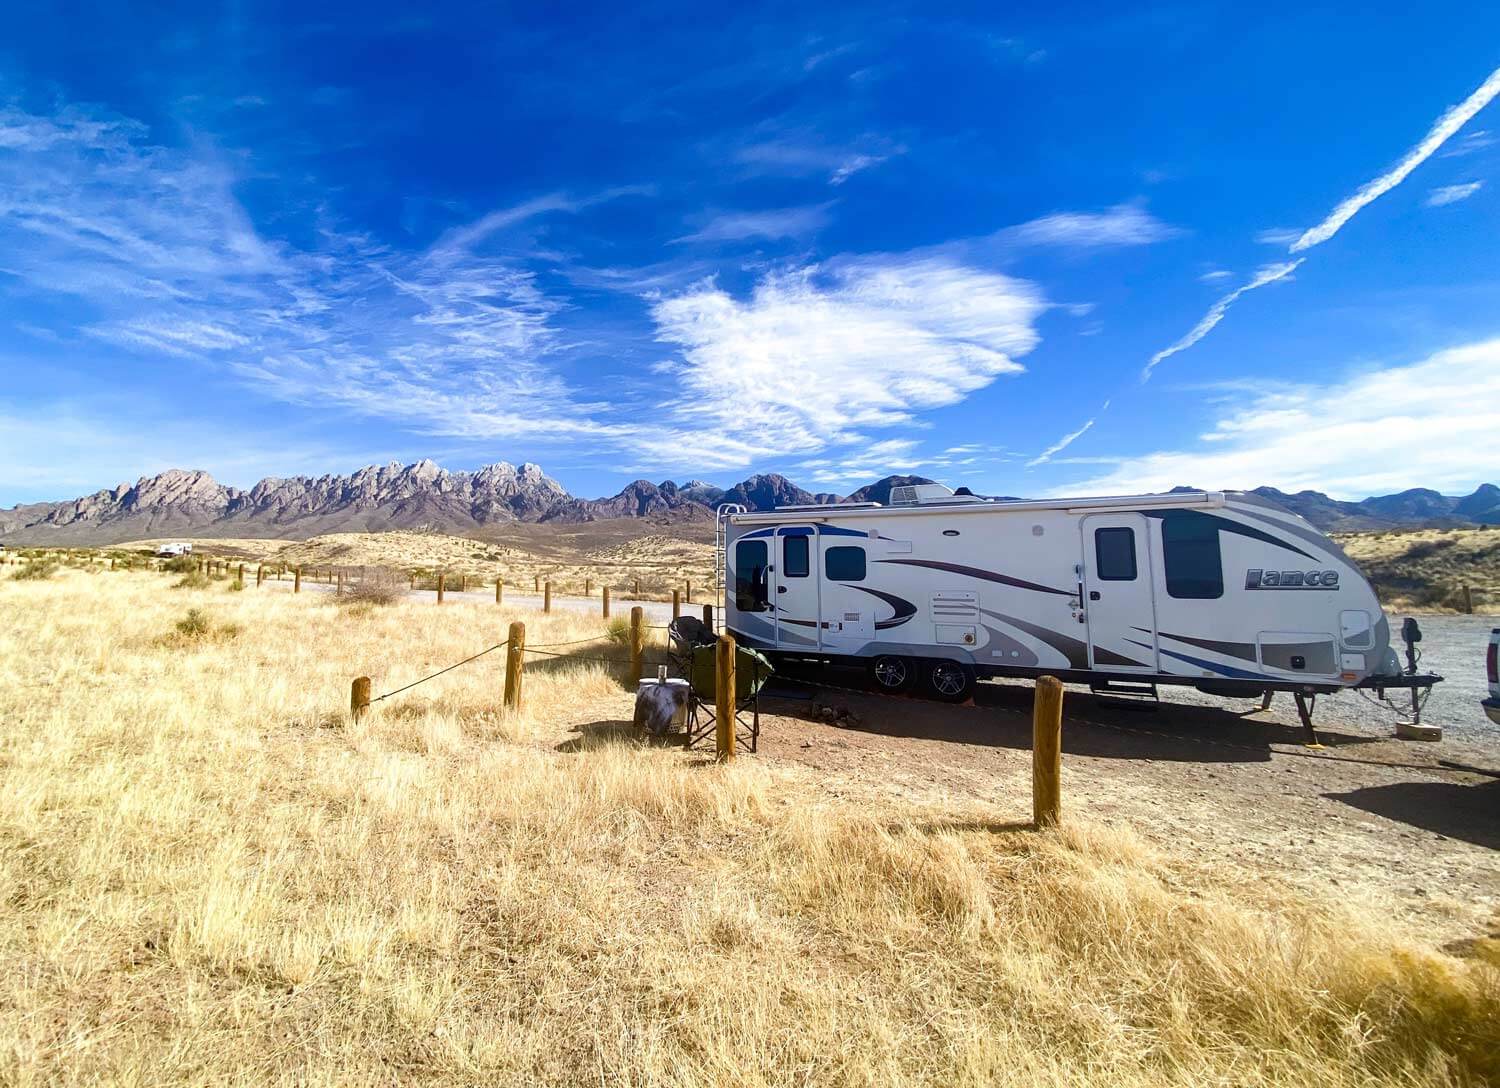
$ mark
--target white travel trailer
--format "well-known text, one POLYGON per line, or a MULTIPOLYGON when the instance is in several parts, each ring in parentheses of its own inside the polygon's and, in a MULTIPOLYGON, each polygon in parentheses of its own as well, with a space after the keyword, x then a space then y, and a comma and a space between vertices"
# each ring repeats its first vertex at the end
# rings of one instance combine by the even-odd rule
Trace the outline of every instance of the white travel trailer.
POLYGON ((193 547, 192 543, 178 542, 164 543, 156 548, 155 553, 156 557, 172 557, 185 556, 192 553, 193 547))
POLYGON ((938 698, 964 700, 978 677, 1053 675, 1109 693, 1154 696, 1157 684, 1184 684, 1227 697, 1293 691, 1309 733, 1312 697, 1348 687, 1412 687, 1389 644, 1390 626, 1368 581, 1337 544, 1285 508, 1252 494, 1191 492, 1138 496, 1021 501, 986 500, 932 484, 893 488, 888 507, 875 503, 786 507, 759 513, 728 506, 719 511, 725 625, 738 639, 776 658, 867 664, 875 686, 892 692, 919 683, 938 698))

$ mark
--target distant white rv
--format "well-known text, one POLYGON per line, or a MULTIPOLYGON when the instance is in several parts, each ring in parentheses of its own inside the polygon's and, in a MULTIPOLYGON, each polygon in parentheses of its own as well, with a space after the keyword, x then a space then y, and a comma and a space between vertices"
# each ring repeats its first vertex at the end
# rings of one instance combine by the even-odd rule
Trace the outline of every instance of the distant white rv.
POLYGON ((1312 696, 1351 687, 1411 686, 1390 646, 1390 625, 1369 582, 1338 545, 1298 516, 1252 493, 1204 492, 1027 501, 989 500, 927 484, 892 488, 890 503, 793 506, 760 513, 721 507, 718 543, 725 596, 724 623, 737 639, 778 659, 866 665, 875 687, 894 692, 916 684, 942 699, 964 700, 977 678, 1050 674, 1106 692, 1154 695, 1156 684, 1189 684, 1209 693, 1248 697, 1290 690, 1309 729, 1312 696))
POLYGON ((192 553, 193 547, 192 543, 178 542, 165 543, 158 546, 154 554, 158 557, 175 557, 188 555, 192 553))

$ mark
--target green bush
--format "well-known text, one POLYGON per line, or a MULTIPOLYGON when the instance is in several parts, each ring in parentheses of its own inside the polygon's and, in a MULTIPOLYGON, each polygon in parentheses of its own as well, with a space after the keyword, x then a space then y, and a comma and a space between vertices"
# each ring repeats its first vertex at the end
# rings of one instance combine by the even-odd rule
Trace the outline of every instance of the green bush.
POLYGON ((622 645, 628 643, 630 632, 630 623, 625 617, 616 616, 611 618, 606 625, 607 636, 614 642, 622 645))
POLYGON ((209 587, 212 583, 211 579, 206 575, 195 570, 184 575, 179 581, 174 584, 174 588, 185 589, 201 589, 209 587))
POLYGON ((198 560, 188 555, 174 556, 165 562, 162 567, 163 571, 174 573, 198 573, 198 560))

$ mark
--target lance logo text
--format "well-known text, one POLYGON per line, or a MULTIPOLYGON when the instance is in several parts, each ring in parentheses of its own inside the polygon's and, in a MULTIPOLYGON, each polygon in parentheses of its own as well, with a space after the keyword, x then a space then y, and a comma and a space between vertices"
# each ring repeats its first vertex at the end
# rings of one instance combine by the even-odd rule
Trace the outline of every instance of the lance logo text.
POLYGON ((1281 571, 1256 569, 1248 569, 1246 575, 1245 590, 1274 589, 1338 589, 1339 575, 1336 570, 1281 571))

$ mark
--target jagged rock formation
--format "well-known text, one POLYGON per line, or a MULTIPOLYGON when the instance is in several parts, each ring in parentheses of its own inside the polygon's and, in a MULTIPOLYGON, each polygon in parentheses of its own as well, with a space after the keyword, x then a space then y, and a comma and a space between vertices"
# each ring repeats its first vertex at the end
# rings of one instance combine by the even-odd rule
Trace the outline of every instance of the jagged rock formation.
MULTIPOLYGON (((718 502, 735 502, 755 511, 796 504, 831 504, 852 501, 888 502, 892 486, 932 482, 921 476, 890 476, 843 496, 805 491, 780 474, 757 474, 726 490, 697 479, 682 483, 634 480, 614 496, 593 500, 576 498, 535 464, 494 463, 472 472, 449 472, 428 459, 409 465, 368 466, 346 476, 267 478, 246 491, 222 485, 205 472, 172 470, 71 501, 29 504, 0 511, 0 542, 102 544, 171 535, 207 537, 308 537, 325 533, 427 528, 462 535, 514 521, 574 523, 616 518, 709 519, 718 502)), ((1272 488, 1257 488, 1257 493, 1278 502, 1322 528, 1344 530, 1425 525, 1500 524, 1500 487, 1485 483, 1469 496, 1453 497, 1422 488, 1357 502, 1336 501, 1314 490, 1289 495, 1272 488)))

